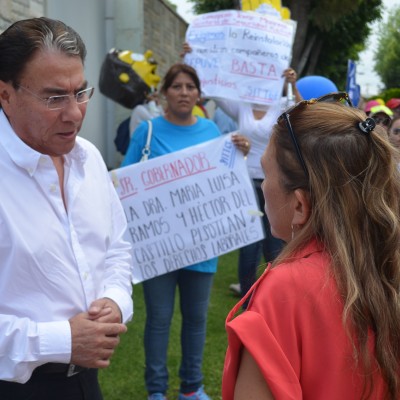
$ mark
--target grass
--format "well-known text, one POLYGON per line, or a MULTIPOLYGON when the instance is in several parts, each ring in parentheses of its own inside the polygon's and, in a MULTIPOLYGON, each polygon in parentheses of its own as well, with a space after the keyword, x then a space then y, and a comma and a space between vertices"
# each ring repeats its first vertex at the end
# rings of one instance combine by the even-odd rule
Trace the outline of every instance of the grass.
MULTIPOLYGON (((145 317, 145 309, 141 284, 133 286, 134 294, 135 312, 133 320, 128 324, 128 332, 121 337, 121 342, 113 357, 109 368, 100 371, 99 378, 105 400, 123 400, 127 399, 136 400, 147 399, 147 394, 144 384, 144 354, 143 341, 145 317)), ((238 299, 229 289, 229 284, 237 281, 237 262, 238 250, 220 257, 219 261, 218 270, 215 276, 210 301, 208 316, 207 334, 203 365, 204 383, 207 394, 214 400, 221 399, 221 379, 227 342, 224 324, 226 316, 238 299)), ((179 386, 178 372, 180 361, 180 325, 181 321, 178 301, 175 301, 175 311, 171 329, 168 360, 169 378, 169 391, 167 395, 170 400, 177 398, 179 386)))

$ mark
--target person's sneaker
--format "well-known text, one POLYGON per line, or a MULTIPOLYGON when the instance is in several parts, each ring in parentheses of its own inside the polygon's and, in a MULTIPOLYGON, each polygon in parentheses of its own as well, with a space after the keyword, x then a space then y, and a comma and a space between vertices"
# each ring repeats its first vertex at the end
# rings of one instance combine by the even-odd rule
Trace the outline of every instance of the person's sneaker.
POLYGON ((150 400, 167 400, 166 396, 162 393, 160 393, 156 392, 158 393, 154 393, 150 395, 149 395, 147 399, 150 400))
POLYGON ((229 289, 235 293, 236 295, 241 296, 241 288, 240 283, 234 283, 236 284, 231 284, 229 287, 229 289))
POLYGON ((185 394, 181 393, 179 393, 178 400, 211 400, 211 399, 204 391, 204 385, 203 385, 195 392, 185 394))

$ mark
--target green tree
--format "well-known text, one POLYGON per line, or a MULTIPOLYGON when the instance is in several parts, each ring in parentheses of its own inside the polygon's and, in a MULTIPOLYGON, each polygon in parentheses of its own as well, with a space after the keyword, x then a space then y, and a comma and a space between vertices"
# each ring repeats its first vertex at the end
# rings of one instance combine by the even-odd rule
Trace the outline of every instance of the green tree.
POLYGON ((359 59, 359 54, 365 47, 365 43, 371 31, 370 23, 381 17, 381 0, 368 0, 360 3, 358 7, 347 14, 340 16, 332 27, 328 30, 323 30, 317 26, 312 28, 319 38, 321 49, 316 66, 308 65, 312 72, 308 70, 304 73, 322 75, 328 77, 337 84, 337 86, 343 89, 345 88, 347 69, 347 62, 349 58, 356 61, 359 59))
POLYGON ((386 88, 386 89, 393 88, 400 88, 400 6, 397 9, 393 10, 386 24, 382 26, 379 32, 378 45, 379 43, 378 50, 375 54, 375 71, 377 72, 386 88))
MULTIPOLYGON (((316 74, 330 78, 340 87, 344 88, 346 77, 348 59, 358 60, 358 54, 364 49, 366 41, 371 31, 370 23, 379 18, 381 13, 382 0, 282 0, 282 5, 288 7, 291 11, 291 18, 297 22, 297 26, 291 65, 295 68, 300 76, 316 74)), ((188 0, 194 3, 194 11, 198 14, 226 9, 235 8, 237 0, 188 0)))
POLYGON ((165 0, 168 5, 175 11, 177 11, 177 5, 170 1, 169 0, 165 0))
POLYGON ((188 0, 192 3, 194 3, 194 11, 196 14, 200 14, 217 11, 236 8, 240 3, 236 0, 188 0))

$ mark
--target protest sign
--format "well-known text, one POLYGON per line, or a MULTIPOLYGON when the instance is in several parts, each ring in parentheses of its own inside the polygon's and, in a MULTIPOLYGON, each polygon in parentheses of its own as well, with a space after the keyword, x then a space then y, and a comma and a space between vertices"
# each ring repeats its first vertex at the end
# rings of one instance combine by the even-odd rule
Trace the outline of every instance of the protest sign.
POLYGON ((236 149, 231 140, 231 135, 225 135, 219 138, 176 152, 143 162, 114 170, 110 173, 126 215, 128 226, 125 238, 132 243, 133 271, 133 284, 174 270, 219 256, 251 243, 261 240, 264 236, 259 210, 243 154, 236 149))
POLYGON ((193 51, 185 55, 185 62, 195 68, 200 78, 202 90, 205 97, 223 98, 267 105, 275 103, 281 98, 284 80, 281 75, 289 65, 294 34, 294 25, 278 18, 253 12, 247 12, 232 10, 204 14, 196 17, 189 26, 186 35, 186 39, 193 51))

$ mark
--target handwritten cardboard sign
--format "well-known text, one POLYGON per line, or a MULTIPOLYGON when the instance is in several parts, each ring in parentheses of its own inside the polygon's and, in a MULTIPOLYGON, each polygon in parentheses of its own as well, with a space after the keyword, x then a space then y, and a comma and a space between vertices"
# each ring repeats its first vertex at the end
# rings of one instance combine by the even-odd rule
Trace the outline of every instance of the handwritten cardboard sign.
POLYGON ((288 22, 274 17, 253 12, 248 12, 229 10, 200 15, 193 20, 186 33, 186 40, 190 45, 193 51, 185 56, 185 62, 195 68, 200 78, 203 93, 207 97, 223 98, 267 105, 275 103, 281 98, 283 85, 282 73, 289 65, 294 33, 294 25, 288 22))
POLYGON ((128 226, 125 238, 132 243, 133 271, 133 283, 137 283, 174 270, 219 256, 246 245, 263 239, 264 235, 258 206, 242 153, 238 152, 231 140, 231 134, 176 152, 140 163, 114 170, 110 173, 126 215, 128 226))

